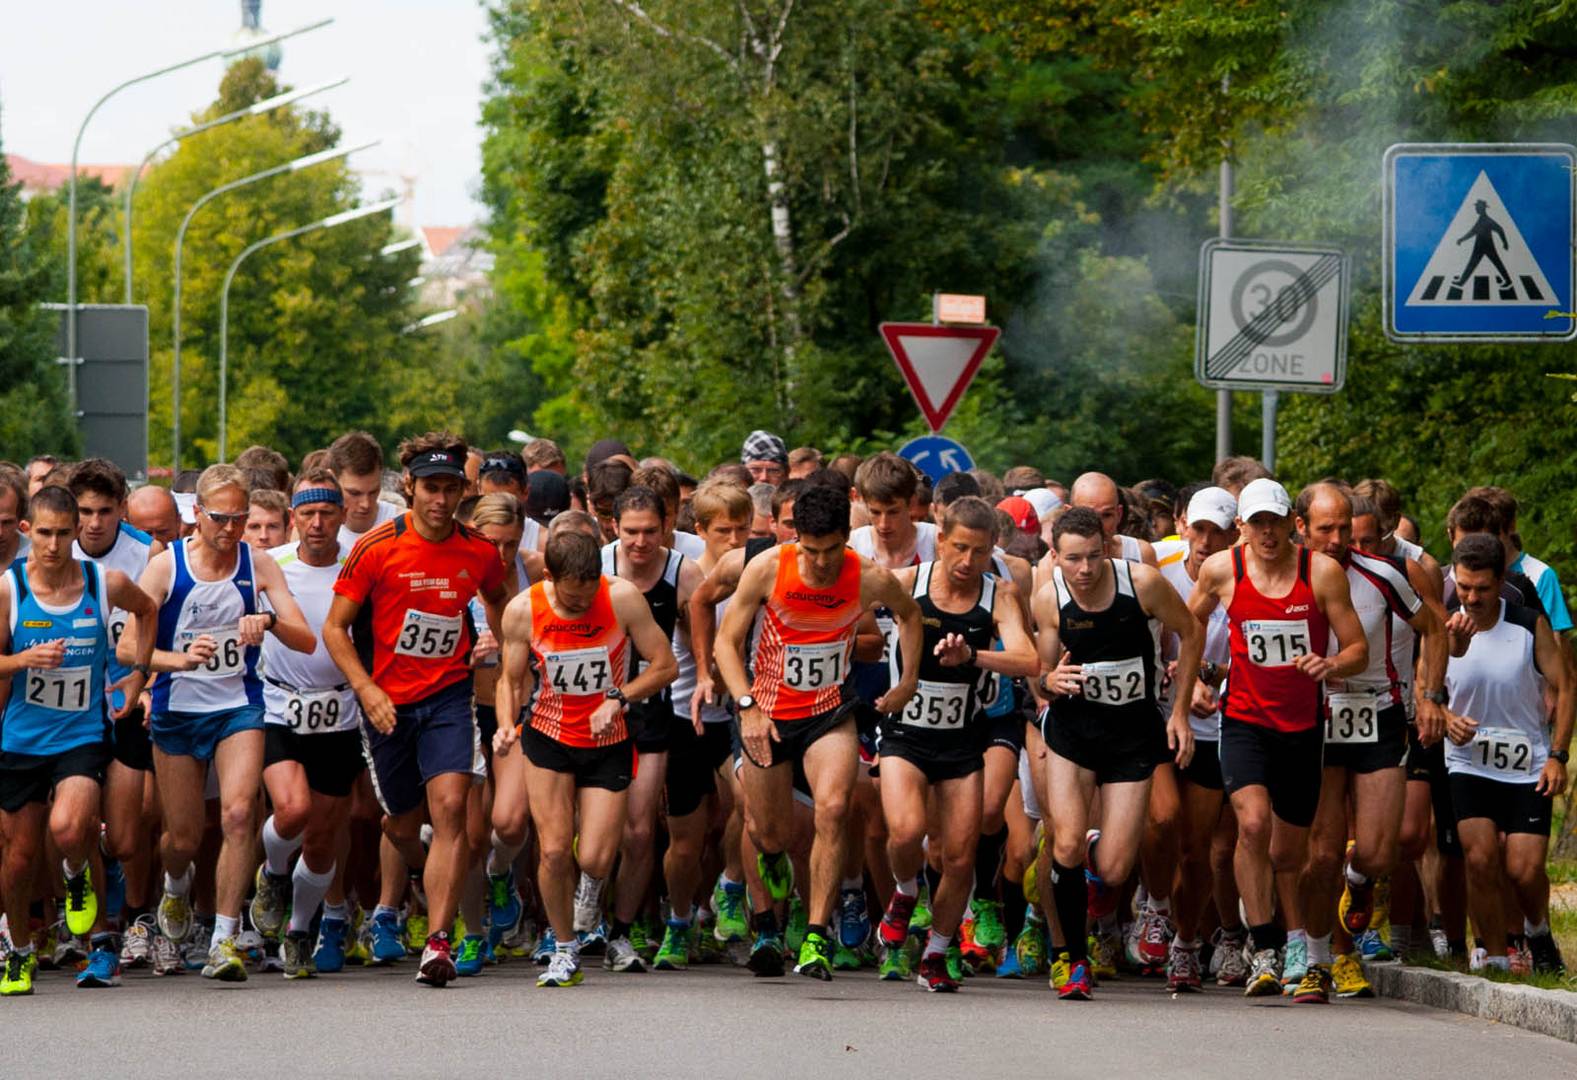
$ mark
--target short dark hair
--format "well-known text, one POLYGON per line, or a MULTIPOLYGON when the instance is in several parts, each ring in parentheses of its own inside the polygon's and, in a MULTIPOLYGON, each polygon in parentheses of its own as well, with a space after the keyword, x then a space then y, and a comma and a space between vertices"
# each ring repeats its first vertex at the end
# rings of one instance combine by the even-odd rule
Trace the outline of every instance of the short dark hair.
POLYGON ((587 476, 587 502, 594 507, 597 503, 612 502, 630 485, 633 470, 623 461, 603 460, 592 466, 587 476))
POLYGON ((914 496, 917 487, 916 472, 912 464, 895 454, 884 451, 864 461, 856 471, 855 484, 865 502, 893 502, 908 503, 914 496))
POLYGON ((402 468, 408 467, 411 462, 423 455, 436 452, 444 452, 458 459, 466 459, 469 454, 469 449, 465 441, 458 436, 446 431, 431 431, 403 440, 399 447, 399 459, 402 468))
POLYGON ((550 536, 545 549, 544 556, 547 571, 555 580, 568 579, 587 581, 597 578, 601 575, 602 562, 598 543, 583 532, 573 529, 565 529, 550 536))
POLYGON ((974 476, 967 472, 960 471, 947 474, 936 484, 933 495, 933 500, 945 507, 964 497, 979 497, 981 493, 981 486, 974 476))
POLYGON ((1103 534, 1101 518, 1092 508, 1074 506, 1067 509, 1058 517, 1053 527, 1052 540, 1053 551, 1058 548, 1062 537, 1069 534, 1086 538, 1099 537, 1103 534))
POLYGON ((947 505, 944 515, 941 533, 945 536, 958 526, 983 532, 995 536, 998 512, 984 500, 975 496, 964 496, 947 505))
POLYGON ((663 505, 659 510, 659 515, 665 517, 671 513, 676 515, 681 499, 680 485, 677 474, 671 469, 660 466, 638 468, 631 475, 631 485, 646 487, 656 494, 663 505))
POLYGON ((650 487, 642 484, 632 484, 621 492, 614 501, 614 520, 620 520, 626 512, 646 510, 656 514, 660 528, 666 517, 668 509, 660 495, 650 487))
POLYGON ((1492 571, 1496 579, 1503 578, 1505 569, 1505 548, 1498 536, 1484 533, 1474 533, 1462 538, 1453 549, 1452 562, 1456 567, 1474 571, 1492 571))
POLYGON ((115 463, 103 458, 90 458, 79 463, 73 471, 68 487, 72 494, 77 497, 87 493, 99 495, 116 502, 124 501, 129 493, 125 474, 115 463))
POLYGON ((806 477, 792 480, 788 480, 774 489, 771 495, 771 516, 775 519, 779 518, 784 504, 795 500, 812 486, 806 477))
POLYGON ((339 437, 328 447, 330 466, 337 475, 346 472, 359 476, 382 472, 384 467, 384 457, 381 445, 369 434, 363 431, 354 431, 339 437))
POLYGON ((253 444, 235 458, 234 464, 249 474, 256 473, 255 478, 249 475, 250 485, 253 490, 264 488, 285 491, 292 485, 289 463, 283 454, 264 446, 253 444))
POLYGON ((1469 494, 1462 497, 1449 510, 1446 520, 1448 530, 1453 533, 1478 533, 1483 532, 1498 536, 1506 531, 1506 523, 1499 508, 1489 500, 1476 495, 1469 494))
POLYGON ((794 518, 797 532, 802 536, 818 537, 838 535, 848 537, 850 530, 850 505, 848 496, 844 491, 821 485, 811 485, 799 495, 794 504, 794 518))
POLYGON ((75 524, 79 519, 79 511, 76 498, 68 488, 57 485, 46 485, 33 495, 29 501, 26 518, 30 523, 35 522, 40 511, 48 511, 67 514, 75 524))

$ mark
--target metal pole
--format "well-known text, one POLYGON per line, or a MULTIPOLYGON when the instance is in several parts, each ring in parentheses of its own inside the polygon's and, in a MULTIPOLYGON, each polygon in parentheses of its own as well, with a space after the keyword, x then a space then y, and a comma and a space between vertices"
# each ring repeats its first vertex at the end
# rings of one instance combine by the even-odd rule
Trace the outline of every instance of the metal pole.
POLYGON ((174 280, 172 313, 173 335, 172 384, 172 478, 179 474, 181 451, 181 330, 182 255, 185 232, 198 211, 209 202, 221 195, 252 183, 288 172, 296 171, 342 157, 376 145, 381 140, 374 140, 354 147, 320 151, 222 185, 201 196, 188 211, 179 227, 174 247, 174 280))
POLYGON ((379 203, 338 213, 301 227, 283 232, 253 243, 242 251, 231 264, 224 278, 221 294, 218 421, 218 456, 222 462, 227 457, 228 311, 228 296, 233 279, 242 262, 252 254, 262 248, 318 230, 330 228, 392 209, 401 204, 401 199, 390 199, 379 203))
POLYGON ((1276 427, 1279 404, 1279 392, 1275 390, 1262 391, 1262 448, 1261 459, 1267 469, 1274 472, 1276 453, 1276 427))
POLYGON ((217 50, 135 77, 117 85, 97 100, 80 125, 74 141, 68 184, 68 286, 67 309, 67 357, 69 402, 74 421, 76 413, 77 314, 76 287, 76 233, 77 177, 80 146, 86 127, 98 110, 114 95, 131 86, 216 58, 227 58, 331 24, 335 20, 330 17, 293 30, 270 36, 241 48, 217 50))
MULTIPOLYGON (((1230 159, 1230 146, 1224 146, 1220 170, 1218 201, 1219 235, 1223 240, 1232 236, 1232 211, 1233 169, 1230 159)), ((1222 389, 1216 392, 1216 460, 1220 461, 1232 455, 1232 391, 1222 389)), ((1223 94, 1229 89, 1229 76, 1224 76, 1222 82, 1223 94)))
POLYGON ((335 80, 273 96, 241 109, 179 131, 148 152, 127 183, 124 201, 124 226, 123 249, 124 273, 124 304, 133 304, 133 228, 133 199, 140 177, 155 157, 166 148, 197 134, 249 116, 261 115, 307 97, 342 85, 349 81, 348 75, 335 80))

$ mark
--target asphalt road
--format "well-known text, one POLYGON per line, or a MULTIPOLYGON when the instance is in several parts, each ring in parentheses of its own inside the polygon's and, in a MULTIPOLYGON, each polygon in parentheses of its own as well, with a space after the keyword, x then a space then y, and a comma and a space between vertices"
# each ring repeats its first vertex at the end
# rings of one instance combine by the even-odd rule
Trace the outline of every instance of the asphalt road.
POLYGON ((1384 1000, 1337 1002, 1325 1007, 1244 1001, 1236 990, 1170 997, 1158 981, 1127 979, 1106 984, 1089 1003, 1060 1003, 1041 980, 1018 982, 971 978, 957 995, 930 995, 912 983, 880 984, 871 971, 840 976, 829 985, 796 977, 759 981, 741 969, 703 966, 684 973, 614 974, 591 968, 582 987, 550 991, 535 988, 536 967, 518 961, 439 991, 413 984, 414 964, 288 983, 276 974, 255 974, 244 984, 218 985, 191 974, 161 979, 137 971, 115 990, 81 991, 59 973, 41 973, 34 997, 0 1000, 0 1022, 8 1038, 7 1075, 80 1077, 88 1059, 97 1073, 119 1077, 429 1077, 496 1075, 501 1062, 511 1075, 558 1077, 817 1077, 951 1076, 1038 1077, 1042 1075, 1264 1077, 1316 1070, 1319 1075, 1391 1078, 1456 1075, 1468 1063, 1502 1076, 1577 1075, 1577 1045, 1450 1013, 1384 1000))

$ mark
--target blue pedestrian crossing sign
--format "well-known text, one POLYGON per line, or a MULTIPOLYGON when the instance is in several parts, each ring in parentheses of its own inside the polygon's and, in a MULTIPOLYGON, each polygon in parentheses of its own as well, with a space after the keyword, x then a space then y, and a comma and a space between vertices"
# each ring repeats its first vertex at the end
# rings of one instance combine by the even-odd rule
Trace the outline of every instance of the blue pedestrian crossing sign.
POLYGON ((974 462, 966 448, 955 440, 944 436, 932 434, 921 436, 911 440, 899 449, 898 455, 908 461, 927 475, 933 483, 954 472, 968 471, 974 468, 974 462))
POLYGON ((1566 144, 1397 144, 1385 153, 1384 255, 1383 260, 1386 335, 1396 341, 1485 342, 1569 341, 1577 337, 1577 297, 1574 293, 1574 200, 1577 196, 1577 148, 1566 144))

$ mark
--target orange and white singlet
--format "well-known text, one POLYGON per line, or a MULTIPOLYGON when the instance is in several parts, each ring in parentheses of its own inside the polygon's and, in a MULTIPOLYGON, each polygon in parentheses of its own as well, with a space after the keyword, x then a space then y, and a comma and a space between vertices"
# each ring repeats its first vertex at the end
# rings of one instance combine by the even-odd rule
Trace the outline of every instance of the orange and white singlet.
POLYGON ((630 736, 622 716, 603 736, 593 736, 589 717, 606 699, 606 691, 626 682, 628 637, 621 632, 613 608, 608 580, 604 576, 589 610, 576 618, 566 618, 555 612, 546 595, 546 581, 532 586, 529 595, 532 620, 531 647, 536 686, 530 713, 531 728, 569 747, 588 748, 617 744, 630 736))
POLYGON ((815 589, 805 583, 798 571, 798 544, 781 545, 776 580, 764 608, 761 631, 756 650, 752 696, 771 719, 781 721, 805 719, 831 711, 842 702, 842 685, 847 677, 856 624, 862 613, 860 601, 861 560, 857 553, 847 549, 838 578, 830 589, 815 589))

